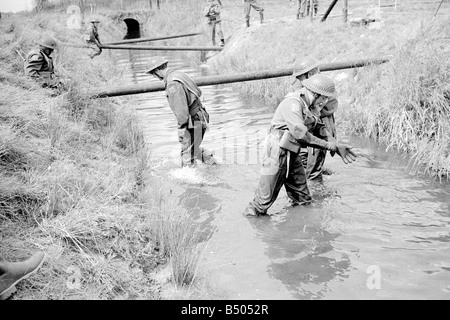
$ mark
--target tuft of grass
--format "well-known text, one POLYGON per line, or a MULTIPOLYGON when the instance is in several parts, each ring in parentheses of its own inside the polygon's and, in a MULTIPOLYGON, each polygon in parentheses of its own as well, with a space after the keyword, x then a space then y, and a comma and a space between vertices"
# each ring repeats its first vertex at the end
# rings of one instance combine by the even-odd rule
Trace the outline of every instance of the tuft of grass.
POLYGON ((179 286, 184 286, 193 284, 198 275, 198 262, 201 255, 197 248, 199 231, 198 226, 192 218, 192 214, 175 203, 174 199, 171 199, 166 196, 166 192, 161 184, 155 184, 151 190, 151 201, 155 215, 155 220, 152 227, 153 231, 154 240, 163 256, 169 259, 172 281, 179 286))

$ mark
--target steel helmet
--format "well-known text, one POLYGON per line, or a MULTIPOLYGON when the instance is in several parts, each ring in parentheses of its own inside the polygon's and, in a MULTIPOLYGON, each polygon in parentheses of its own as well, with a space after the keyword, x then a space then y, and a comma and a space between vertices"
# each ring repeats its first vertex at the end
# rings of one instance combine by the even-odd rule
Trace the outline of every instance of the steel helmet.
POLYGON ((50 49, 55 50, 57 48, 57 44, 55 39, 52 37, 47 37, 38 42, 39 44, 40 45, 50 49))
POLYGON ((156 69, 160 67, 169 62, 166 58, 161 57, 157 56, 158 57, 154 57, 147 63, 147 67, 145 73, 150 73, 156 69))
POLYGON ((308 72, 312 70, 317 67, 318 67, 319 64, 317 60, 309 57, 305 59, 299 59, 301 58, 296 59, 295 64, 294 62, 293 72, 292 76, 295 77, 299 76, 308 72))
POLYGON ((92 18, 91 17, 90 22, 95 23, 100 23, 99 19, 97 18, 92 18))
POLYGON ((337 93, 334 82, 332 79, 327 76, 323 74, 316 74, 311 77, 302 81, 302 84, 308 89, 314 92, 328 97, 335 96, 337 95, 337 93))

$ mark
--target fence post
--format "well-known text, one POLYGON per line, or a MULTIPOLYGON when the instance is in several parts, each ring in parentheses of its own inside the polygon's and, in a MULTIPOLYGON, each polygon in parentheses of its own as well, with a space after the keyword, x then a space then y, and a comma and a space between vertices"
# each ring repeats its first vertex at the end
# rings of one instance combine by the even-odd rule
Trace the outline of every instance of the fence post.
POLYGON ((343 19, 344 23, 347 23, 348 19, 348 0, 344 0, 343 13, 343 19))

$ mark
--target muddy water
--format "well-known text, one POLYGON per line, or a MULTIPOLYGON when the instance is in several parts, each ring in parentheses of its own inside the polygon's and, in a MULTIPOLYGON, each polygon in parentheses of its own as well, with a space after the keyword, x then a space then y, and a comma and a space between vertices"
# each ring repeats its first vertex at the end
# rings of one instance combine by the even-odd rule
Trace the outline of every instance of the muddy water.
MULTIPOLYGON (((204 103, 211 117, 211 126, 202 146, 214 150, 223 163, 218 166, 200 166, 194 169, 179 168, 179 149, 175 119, 162 92, 135 95, 130 103, 139 111, 155 163, 154 172, 168 181, 182 204, 199 223, 201 256, 200 273, 211 284, 208 297, 220 299, 450 299, 450 186, 410 175, 405 171, 406 161, 396 154, 386 152, 382 147, 365 140, 340 134, 340 138, 354 146, 360 156, 354 164, 346 165, 337 157, 327 157, 326 166, 335 173, 325 177, 324 184, 311 184, 314 201, 309 207, 289 207, 284 189, 269 212, 270 216, 255 219, 243 217, 241 213, 252 198, 259 179, 259 159, 263 140, 275 108, 257 99, 245 99, 228 85, 202 87, 204 103)), ((154 80, 142 73, 151 53, 119 51, 111 55, 125 71, 128 84, 154 80)), ((195 77, 207 73, 207 69, 196 70, 186 65, 175 54, 167 53, 172 67, 176 66, 195 77)))

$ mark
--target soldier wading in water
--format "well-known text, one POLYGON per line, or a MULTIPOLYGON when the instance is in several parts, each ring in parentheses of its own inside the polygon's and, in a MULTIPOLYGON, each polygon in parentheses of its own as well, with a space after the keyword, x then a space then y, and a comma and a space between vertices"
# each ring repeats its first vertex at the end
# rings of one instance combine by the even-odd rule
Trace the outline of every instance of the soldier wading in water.
POLYGON ((356 160, 356 155, 351 151, 351 147, 337 142, 327 130, 320 120, 320 111, 330 98, 337 95, 334 82, 328 77, 322 74, 317 74, 303 81, 303 87, 296 91, 288 94, 277 108, 272 119, 270 129, 265 142, 260 180, 253 200, 249 204, 243 213, 247 216, 265 215, 276 199, 282 186, 284 185, 288 196, 293 205, 301 204, 305 205, 310 203, 312 199, 307 184, 306 174, 300 154, 300 149, 307 146, 336 152, 346 164, 356 160), (318 136, 326 137, 324 139, 318 138, 318 136))

